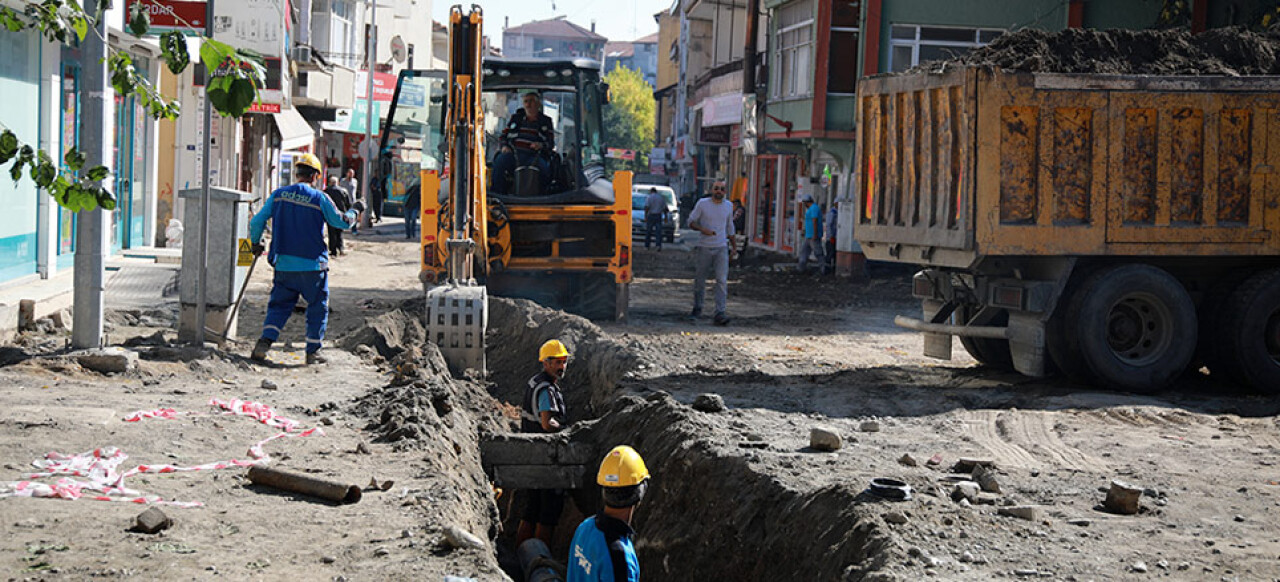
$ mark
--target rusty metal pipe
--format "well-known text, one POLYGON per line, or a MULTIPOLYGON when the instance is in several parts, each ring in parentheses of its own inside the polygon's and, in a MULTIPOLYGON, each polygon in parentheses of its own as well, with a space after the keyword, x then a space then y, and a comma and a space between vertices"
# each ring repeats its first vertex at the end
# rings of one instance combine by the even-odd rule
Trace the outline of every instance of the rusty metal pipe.
POLYGON ((359 502, 362 497, 362 490, 358 486, 339 483, 304 475, 261 466, 252 466, 248 472, 248 479, 255 484, 291 492, 300 493, 343 504, 353 504, 359 502))

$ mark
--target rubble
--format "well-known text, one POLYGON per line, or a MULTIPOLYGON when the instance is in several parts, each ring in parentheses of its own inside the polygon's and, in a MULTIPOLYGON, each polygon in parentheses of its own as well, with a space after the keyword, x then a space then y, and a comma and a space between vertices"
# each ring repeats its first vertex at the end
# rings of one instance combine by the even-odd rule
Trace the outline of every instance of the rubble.
POLYGON ((1043 508, 1038 506, 1026 505, 1009 506, 1002 507, 997 510, 998 515, 1008 516, 1035 522, 1041 521, 1043 517, 1043 508))
POLYGON ((138 353, 117 347, 109 347, 99 349, 85 350, 71 355, 83 368, 105 374, 119 374, 127 372, 137 366, 138 353))
POLYGON ((827 427, 815 426, 810 429, 810 447, 816 450, 823 451, 834 451, 839 450, 842 446, 841 436, 835 431, 827 427))
POLYGON ((172 520, 162 511, 157 507, 151 507, 137 516, 133 527, 133 531, 146 534, 153 534, 168 528, 172 525, 172 520))
POLYGON ((696 410, 703 412, 712 413, 723 412, 726 408, 723 399, 720 395, 711 393, 705 393, 697 396, 691 406, 696 410))
POLYGON ((466 549, 481 550, 485 549, 485 543, 478 537, 470 533, 455 525, 451 525, 444 529, 445 542, 450 547, 456 549, 466 549))
POLYGON ((1103 505, 1109 512, 1125 515, 1132 515, 1139 513, 1139 501, 1143 492, 1142 488, 1133 486, 1118 480, 1112 480, 1103 505))

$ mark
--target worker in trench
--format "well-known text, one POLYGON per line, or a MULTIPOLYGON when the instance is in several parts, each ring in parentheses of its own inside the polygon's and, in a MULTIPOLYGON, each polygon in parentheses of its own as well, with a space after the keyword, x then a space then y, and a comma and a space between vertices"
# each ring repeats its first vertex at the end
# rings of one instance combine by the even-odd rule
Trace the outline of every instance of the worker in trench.
MULTIPOLYGON (((569 353, 561 341, 553 339, 546 341, 539 349, 539 360, 543 370, 529 380, 522 404, 521 429, 523 433, 556 433, 567 427, 567 409, 558 383, 565 374, 569 353)), ((525 509, 518 527, 516 539, 517 547, 525 541, 535 536, 549 546, 564 506, 564 491, 559 489, 528 490, 525 509)))
POLYGON ((570 545, 567 582, 639 582, 639 567, 633 540, 635 533, 631 525, 635 509, 642 500, 648 487, 649 473, 641 456, 630 446, 622 445, 614 448, 606 455, 598 471, 597 482, 602 488, 602 495, 605 506, 599 513, 583 521, 577 529, 570 545))
POLYGON ((327 325, 329 288, 328 277, 329 254, 326 244, 326 225, 345 230, 355 224, 356 217, 364 208, 362 201, 357 201, 342 215, 326 194, 315 187, 323 173, 318 157, 308 153, 301 156, 294 164, 295 184, 274 190, 250 221, 250 236, 255 256, 260 256, 265 249, 260 242, 268 220, 272 223, 273 233, 268 261, 274 268, 272 288, 262 333, 250 356, 255 361, 265 361, 270 347, 279 336, 300 296, 306 300, 306 361, 307 365, 324 363, 325 359, 319 354, 327 325))

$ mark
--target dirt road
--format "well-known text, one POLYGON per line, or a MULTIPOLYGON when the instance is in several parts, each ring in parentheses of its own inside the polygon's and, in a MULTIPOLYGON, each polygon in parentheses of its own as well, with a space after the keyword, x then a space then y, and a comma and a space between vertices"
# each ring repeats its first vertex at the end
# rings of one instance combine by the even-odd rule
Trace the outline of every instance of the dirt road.
MULTIPOLYGON (((596 359, 621 357, 616 351, 584 349, 570 367, 571 401, 601 417, 584 430, 600 443, 635 443, 654 473, 654 488, 637 515, 638 545, 645 580, 984 580, 1019 577, 1064 580, 1280 580, 1280 531, 1273 525, 1280 502, 1280 427, 1276 400, 1238 394, 1206 377, 1189 379, 1165 396, 1145 397, 1099 391, 1058 380, 1039 381, 979 368, 958 348, 952 362, 923 359, 918 335, 893 327, 893 315, 914 312, 906 272, 882 272, 866 284, 747 267, 733 272, 727 328, 689 319, 688 253, 670 246, 661 253, 638 250, 631 323, 602 325, 608 340, 578 320, 530 318, 582 342, 616 341, 635 366, 615 387, 596 359), (952 502, 960 457, 992 461, 1000 492, 952 502), (1096 509, 1114 478, 1146 489, 1138 515, 1119 515, 1096 509), (889 503, 864 492, 873 477, 901 479, 914 489, 913 500, 889 503), (808 447, 814 425, 841 435, 843 448, 827 453, 808 447), (727 410, 703 413, 688 406, 703 392, 721 395, 727 410), (1001 507, 1033 505, 1028 520, 999 514, 1001 507)), ((249 485, 241 469, 133 475, 125 486, 171 500, 201 502, 196 508, 161 506, 175 524, 157 535, 126 531, 144 507, 130 503, 55 499, 0 498, 0 522, 10 534, 0 548, 0 572, 13 579, 81 579, 91 577, 351 580, 472 578, 506 580, 493 549, 509 542, 496 513, 509 498, 495 496, 480 470, 477 434, 509 429, 510 410, 488 396, 512 394, 511 380, 534 372, 519 368, 516 341, 491 341, 492 384, 448 379, 416 348, 398 355, 330 348, 331 364, 301 367, 301 317, 295 317, 284 334, 299 351, 282 344, 266 367, 246 360, 247 344, 226 353, 141 345, 136 369, 111 376, 84 369, 52 344, 30 337, 0 357, 0 465, 14 482, 48 452, 79 453, 113 445, 129 455, 121 469, 143 464, 189 465, 248 457, 249 446, 280 431, 248 417, 213 415, 210 398, 253 400, 324 434, 275 440, 263 446, 275 466, 354 484, 394 482, 386 491, 372 489, 355 505, 333 505, 249 485), (447 526, 459 526, 484 540, 484 549, 455 549, 444 539, 447 526), (124 423, 131 412, 164 408, 207 414, 124 423)), ((415 249, 390 225, 382 235, 348 237, 351 254, 334 262, 331 338, 337 341, 419 294, 415 249)), ((269 273, 264 271, 251 286, 241 331, 253 339, 264 309, 269 273)), ((112 339, 150 335, 152 319, 116 315, 112 339)))

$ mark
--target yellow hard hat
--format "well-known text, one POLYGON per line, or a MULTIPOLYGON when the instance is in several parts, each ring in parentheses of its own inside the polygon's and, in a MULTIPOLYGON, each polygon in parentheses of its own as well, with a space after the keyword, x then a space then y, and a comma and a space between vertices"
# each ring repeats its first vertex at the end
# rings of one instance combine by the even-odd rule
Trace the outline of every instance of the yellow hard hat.
POLYGON ((641 456, 630 446, 620 445, 612 449, 602 461, 597 478, 597 483, 604 487, 628 487, 638 485, 650 477, 649 473, 641 456))
POLYGON ((544 361, 550 358, 564 358, 570 355, 563 343, 558 340, 552 339, 544 343, 539 350, 539 361, 544 361))
POLYGON ((305 153, 296 159, 294 163, 295 167, 299 166, 303 166, 311 168, 318 172, 322 172, 323 170, 320 160, 313 154, 309 153, 305 153))

